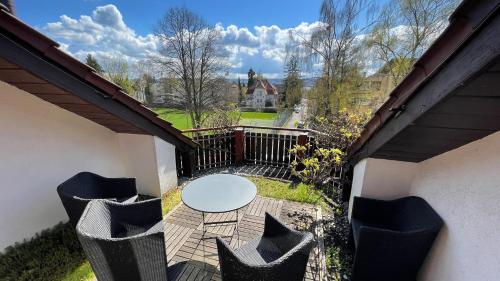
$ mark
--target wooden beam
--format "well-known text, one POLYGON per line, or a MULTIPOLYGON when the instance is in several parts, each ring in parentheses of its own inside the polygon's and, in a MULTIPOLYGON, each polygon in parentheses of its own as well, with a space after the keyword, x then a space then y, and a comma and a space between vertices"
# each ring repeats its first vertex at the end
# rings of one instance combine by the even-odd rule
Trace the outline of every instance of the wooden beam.
POLYGON ((7 35, 2 33, 0 36, 0 56, 10 62, 15 64, 28 71, 32 74, 66 91, 75 95, 89 103, 93 104, 114 115, 142 129, 151 135, 155 135, 183 150, 190 150, 191 148, 185 143, 181 141, 139 113, 132 110, 123 104, 113 99, 87 83, 82 81, 66 70, 57 66, 49 61, 42 59, 35 50, 29 50, 30 46, 25 46, 13 40, 7 35))
POLYGON ((350 160, 351 163, 355 163, 364 158, 370 157, 385 144, 393 138, 404 129, 412 124, 421 116, 439 103, 444 101, 451 96, 459 91, 463 86, 468 84, 482 72, 487 70, 491 63, 500 57, 500 35, 500 17, 497 13, 491 20, 491 21, 475 34, 473 38, 469 38, 469 42, 454 54, 438 73, 419 89, 417 94, 406 103, 405 110, 391 119, 381 128, 371 138, 350 160))

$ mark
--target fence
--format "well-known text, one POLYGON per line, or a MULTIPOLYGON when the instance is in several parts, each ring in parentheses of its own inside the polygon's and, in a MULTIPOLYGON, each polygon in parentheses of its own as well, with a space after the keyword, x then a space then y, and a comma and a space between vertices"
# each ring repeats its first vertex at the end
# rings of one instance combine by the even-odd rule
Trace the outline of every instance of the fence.
MULTIPOLYGON (((204 135, 193 136, 193 140, 200 145, 194 150, 182 153, 178 151, 176 154, 178 176, 192 176, 194 172, 217 167, 224 167, 232 165, 251 164, 255 164, 284 167, 288 167, 294 159, 288 150, 297 144, 304 145, 308 143, 314 144, 314 138, 307 134, 311 131, 304 129, 294 129, 254 126, 241 126, 228 133, 218 134, 209 133, 204 135), (250 132, 254 129, 260 130, 267 129, 273 132, 280 131, 288 131, 288 134, 265 133, 250 132)), ((183 131, 187 133, 207 133, 215 129, 195 129, 183 131)), ((306 153, 311 153, 313 146, 306 153)))

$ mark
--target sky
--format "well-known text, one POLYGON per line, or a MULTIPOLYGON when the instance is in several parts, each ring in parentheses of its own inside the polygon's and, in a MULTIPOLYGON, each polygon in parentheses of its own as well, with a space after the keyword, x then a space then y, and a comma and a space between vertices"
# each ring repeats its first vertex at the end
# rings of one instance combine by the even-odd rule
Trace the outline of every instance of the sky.
POLYGON ((22 20, 59 43, 63 50, 82 60, 90 53, 98 58, 119 56, 133 62, 146 58, 150 55, 157 53, 160 47, 160 41, 152 34, 155 25, 171 6, 184 6, 203 17, 220 30, 228 51, 229 73, 232 78, 238 76, 245 77, 249 67, 269 78, 280 78, 283 74, 284 53, 290 30, 302 36, 308 36, 318 25, 318 18, 321 0, 254 0, 250 1, 222 0, 158 0, 148 1, 62 0, 40 1, 16 0, 15 4, 17 16, 22 20))

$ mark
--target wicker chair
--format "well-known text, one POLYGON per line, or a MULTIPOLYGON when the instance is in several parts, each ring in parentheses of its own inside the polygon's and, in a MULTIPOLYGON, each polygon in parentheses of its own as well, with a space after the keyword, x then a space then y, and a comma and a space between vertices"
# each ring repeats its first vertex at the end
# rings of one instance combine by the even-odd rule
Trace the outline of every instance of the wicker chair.
POLYGON ((314 241, 311 233, 295 231, 289 228, 272 216, 266 213, 265 218, 265 226, 263 236, 259 238, 249 242, 243 246, 233 251, 223 239, 217 238, 218 253, 221 272, 222 281, 256 281, 260 280, 287 281, 302 281, 304 277, 309 256, 310 250, 312 249, 314 241))
POLYGON ((87 204, 93 199, 106 199, 126 203, 134 202, 137 198, 137 192, 134 178, 108 178, 89 172, 80 172, 57 187, 58 194, 73 226, 76 227, 76 225, 87 204))
POLYGON ((92 200, 87 206, 76 228, 77 234, 98 281, 167 281, 167 262, 164 237, 161 204, 161 198, 130 204, 123 204, 106 200, 92 200))
POLYGON ((415 196, 387 201, 358 197, 354 197, 351 222, 353 238, 356 250, 353 268, 352 281, 414 281, 419 270, 436 236, 443 225, 443 221, 440 217, 424 199, 415 196))

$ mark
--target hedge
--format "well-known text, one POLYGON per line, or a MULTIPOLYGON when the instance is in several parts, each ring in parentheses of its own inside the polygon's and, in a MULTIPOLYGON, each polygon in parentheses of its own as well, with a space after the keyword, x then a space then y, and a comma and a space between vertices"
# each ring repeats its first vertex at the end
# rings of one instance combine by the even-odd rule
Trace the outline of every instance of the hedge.
POLYGON ((5 281, 31 281, 35 280, 52 281, 59 281, 66 275, 85 262, 85 256, 77 238, 75 231, 69 223, 61 223, 50 229, 42 232, 31 239, 7 248, 5 252, 0 255, 0 280, 5 281))

